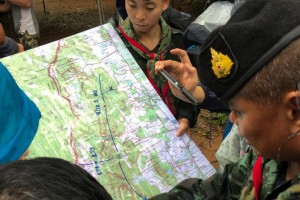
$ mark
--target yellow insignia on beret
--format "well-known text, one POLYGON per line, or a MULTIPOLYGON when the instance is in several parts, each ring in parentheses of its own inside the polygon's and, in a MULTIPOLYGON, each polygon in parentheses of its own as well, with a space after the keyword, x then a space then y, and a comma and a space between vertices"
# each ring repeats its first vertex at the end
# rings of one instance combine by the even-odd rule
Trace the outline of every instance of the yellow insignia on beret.
POLYGON ((217 77, 218 78, 223 78, 229 75, 233 64, 234 64, 230 58, 226 55, 225 55, 220 52, 219 53, 215 50, 212 48, 210 48, 211 53, 212 57, 211 62, 212 64, 212 68, 214 73, 217 77))

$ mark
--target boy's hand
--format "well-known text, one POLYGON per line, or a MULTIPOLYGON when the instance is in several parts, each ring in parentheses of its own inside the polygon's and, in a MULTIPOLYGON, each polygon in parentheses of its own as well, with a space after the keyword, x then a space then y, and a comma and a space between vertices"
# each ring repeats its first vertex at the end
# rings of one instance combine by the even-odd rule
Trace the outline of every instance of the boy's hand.
MULTIPOLYGON (((155 67, 156 73, 157 73, 163 69, 164 69, 169 72, 171 76, 175 78, 179 83, 181 83, 184 88, 192 94, 196 91, 196 87, 198 86, 199 80, 196 68, 193 67, 186 51, 181 49, 172 49, 171 53, 180 57, 181 61, 182 62, 172 61, 173 60, 158 61, 156 62, 155 67)), ((176 88, 171 84, 169 84, 172 92, 175 96, 185 101, 189 102, 189 100, 176 88)), ((203 99, 200 99, 201 103, 203 99)))
POLYGON ((17 43, 19 50, 19 52, 23 52, 24 50, 24 46, 22 44, 18 43, 17 43))
POLYGON ((190 131, 189 124, 189 120, 185 118, 182 118, 178 120, 179 125, 179 129, 177 131, 176 136, 180 136, 184 134, 184 133, 188 133, 189 135, 190 131))

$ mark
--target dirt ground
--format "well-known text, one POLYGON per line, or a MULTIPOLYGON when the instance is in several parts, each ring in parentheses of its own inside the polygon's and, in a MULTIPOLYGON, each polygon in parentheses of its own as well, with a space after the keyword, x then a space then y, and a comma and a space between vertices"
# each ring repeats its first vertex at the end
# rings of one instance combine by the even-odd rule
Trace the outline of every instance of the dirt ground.
MULTIPOLYGON (((100 25, 99 13, 96 0, 34 0, 34 4, 40 27, 40 37, 39 44, 42 45, 80 32, 94 27, 100 25)), ((220 144, 223 136, 223 131, 224 127, 218 123, 214 113, 214 119, 212 123, 210 123, 210 113, 204 110, 202 110, 196 125, 192 130, 190 135, 193 140, 214 166, 217 167, 218 164, 214 155, 220 144)), ((200 11, 202 9, 200 4, 195 5, 195 1, 188 1, 184 0, 178 1, 174 1, 172 6, 179 10, 184 11, 189 10, 193 15, 197 15, 200 11)), ((106 20, 115 13, 115 1, 109 0, 102 0, 102 4, 104 9, 104 16, 106 20)), ((5 28, 8 36, 11 32, 12 28, 12 24, 7 24, 5 28), (8 26, 11 28, 6 28, 8 26)), ((9 19, 10 15, 5 17, 9 19)))
MULTIPOLYGON (((41 35, 40 44, 44 44, 82 31, 100 25, 99 11, 97 4, 97 0, 83 0, 85 1, 77 0, 34 0, 35 8, 40 24, 41 35)), ((171 0, 173 6, 179 10, 183 11, 187 11, 195 17, 203 10, 205 0, 171 0)), ((105 21, 115 13, 115 0, 99 0, 99 2, 102 2, 102 6, 104 11, 104 15, 105 21)))

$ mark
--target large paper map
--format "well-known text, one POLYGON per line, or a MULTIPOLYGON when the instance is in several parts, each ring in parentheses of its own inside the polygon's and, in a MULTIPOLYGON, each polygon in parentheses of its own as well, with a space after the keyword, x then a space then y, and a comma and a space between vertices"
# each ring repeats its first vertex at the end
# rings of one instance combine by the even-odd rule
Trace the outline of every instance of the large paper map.
POLYGON ((18 84, 37 105, 42 113, 38 132, 30 148, 29 157, 45 156, 62 158, 73 162, 81 166, 92 174, 108 191, 114 199, 146 199, 162 192, 166 192, 179 182, 190 177, 198 177, 206 179, 216 172, 187 134, 181 137, 174 136, 178 127, 177 122, 149 82, 111 25, 106 24, 20 54, 5 58, 0 60, 14 76, 18 84))

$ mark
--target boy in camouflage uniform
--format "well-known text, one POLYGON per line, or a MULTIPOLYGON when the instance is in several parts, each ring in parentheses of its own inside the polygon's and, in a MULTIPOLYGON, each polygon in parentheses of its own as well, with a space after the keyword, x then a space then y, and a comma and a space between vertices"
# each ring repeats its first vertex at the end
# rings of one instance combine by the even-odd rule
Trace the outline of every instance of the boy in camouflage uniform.
POLYGON ((176 59, 178 58, 169 52, 170 47, 185 48, 181 39, 182 36, 180 31, 171 28, 162 17, 162 13, 169 7, 169 0, 139 0, 133 1, 129 0, 125 0, 126 9, 128 16, 124 22, 118 26, 118 32, 121 38, 132 55, 156 91, 162 98, 169 109, 179 122, 179 127, 176 135, 181 135, 186 132, 189 132, 191 127, 195 125, 199 111, 195 106, 177 98, 172 94, 167 81, 162 75, 159 76, 155 75, 154 65, 156 60, 172 59, 176 59))
MULTIPOLYGON (((185 51, 178 49, 172 51, 172 53, 181 57, 181 63, 173 61, 160 61, 155 64, 156 70, 167 69, 178 80, 198 99, 203 98, 203 92, 197 85, 199 80, 221 98, 227 101, 231 109, 230 120, 237 125, 239 134, 244 137, 251 147, 244 157, 234 164, 227 164, 223 174, 218 174, 205 181, 196 178, 183 181, 167 193, 160 194, 151 199, 296 199, 300 199, 300 71, 300 13, 298 9, 300 5, 300 0, 249 0, 239 8, 231 18, 228 23, 214 30, 203 43, 198 62, 202 64, 197 68, 199 77, 197 75, 196 69, 191 66, 190 61, 185 51)), ((171 88, 173 93, 179 98, 184 99, 183 95, 175 88, 171 88)))

